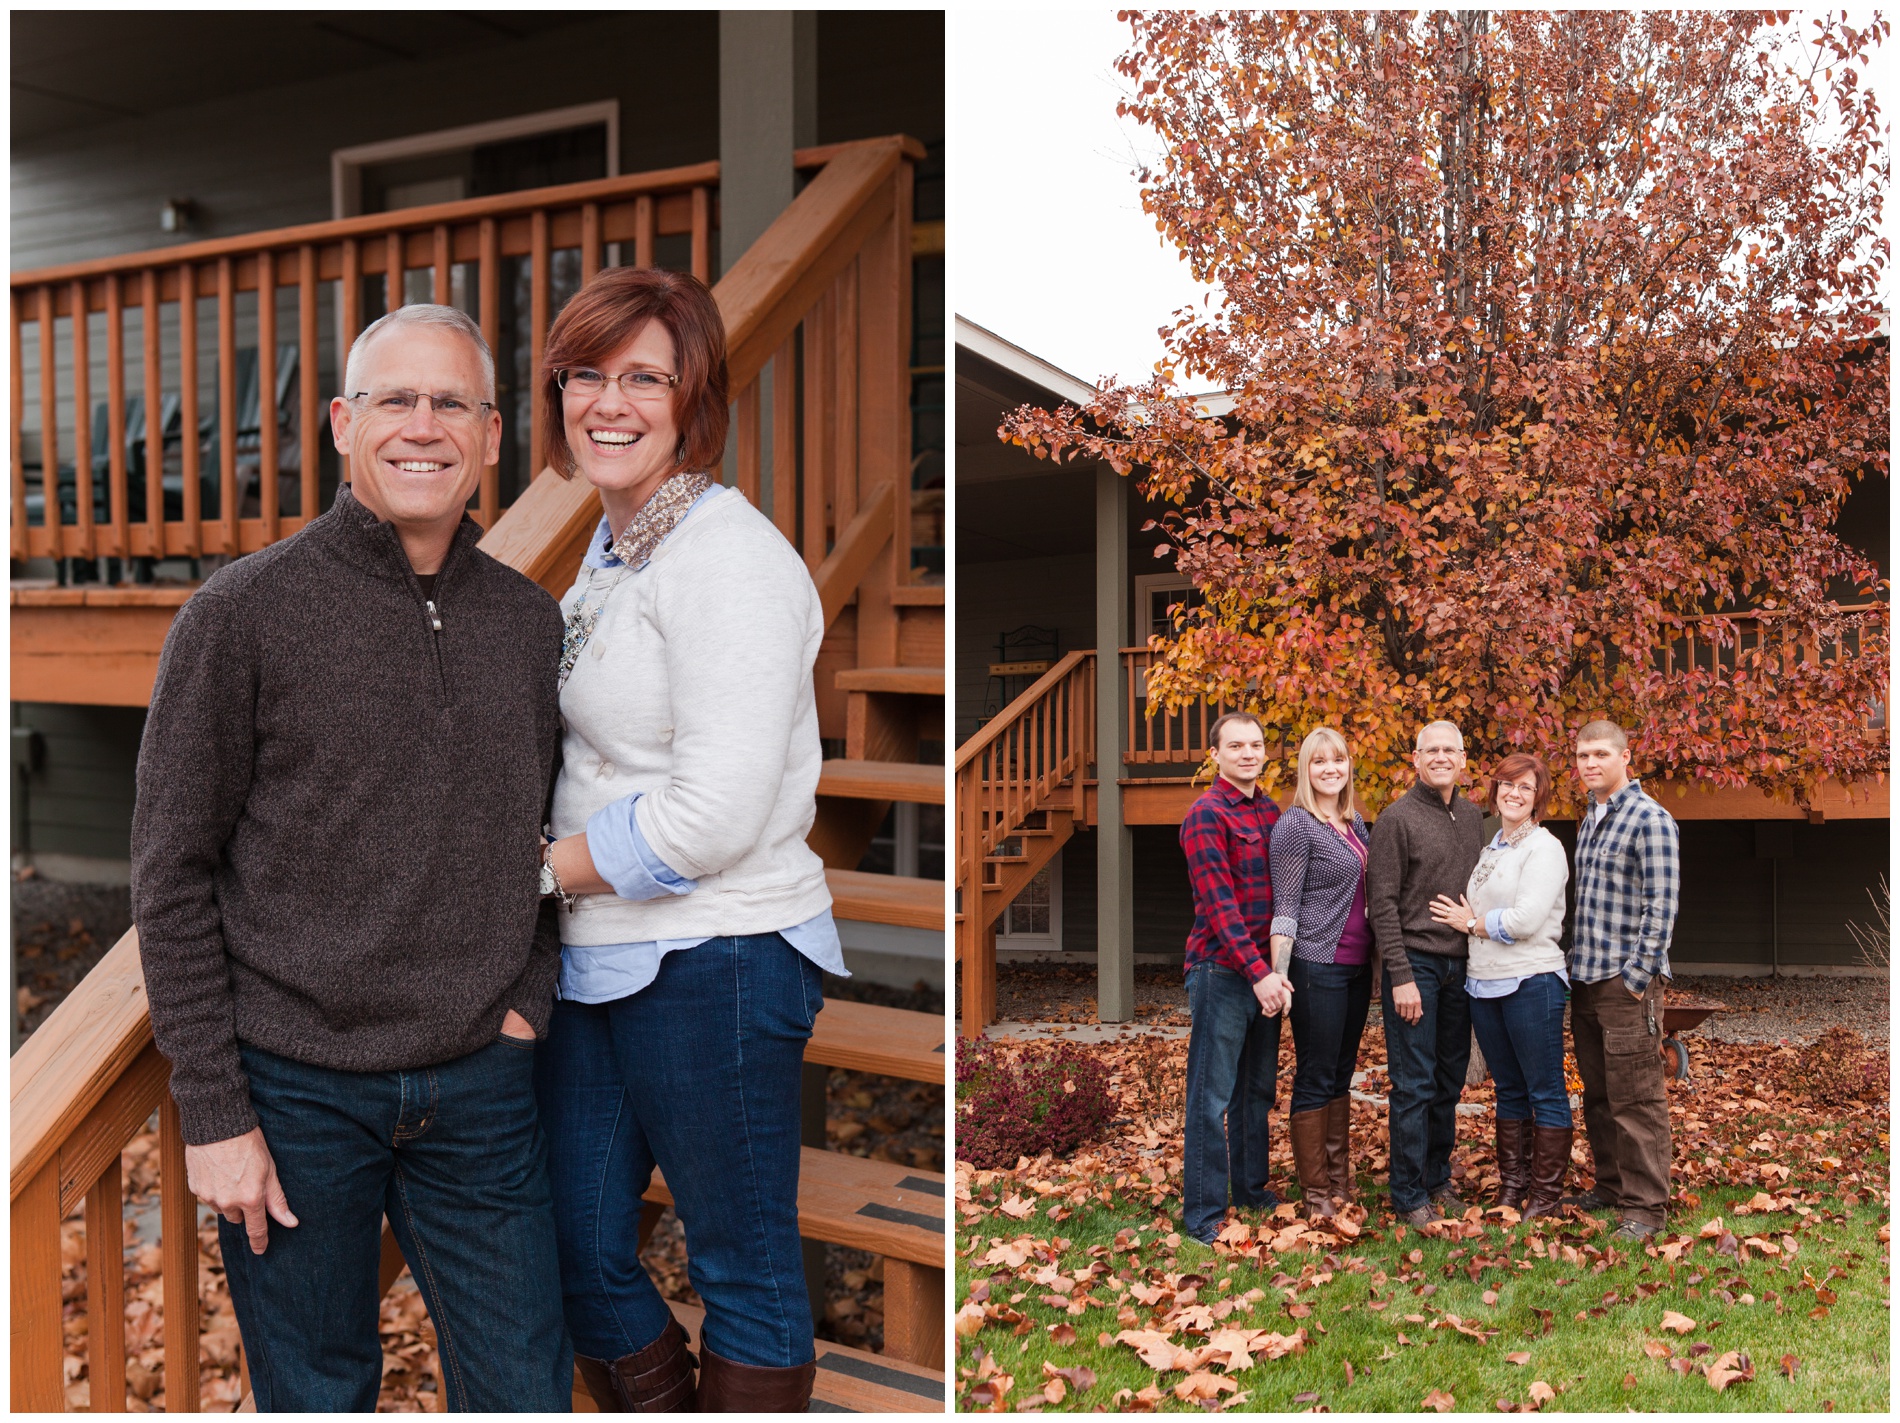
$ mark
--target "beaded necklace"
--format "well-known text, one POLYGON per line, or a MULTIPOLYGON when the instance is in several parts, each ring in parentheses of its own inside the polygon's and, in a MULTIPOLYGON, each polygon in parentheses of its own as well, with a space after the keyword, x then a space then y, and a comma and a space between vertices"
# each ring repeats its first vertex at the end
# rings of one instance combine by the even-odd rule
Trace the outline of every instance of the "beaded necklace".
POLYGON ((558 672, 558 687, 563 687, 594 631, 608 598, 627 575, 644 567, 659 546, 713 482, 706 473, 680 473, 667 479, 636 513, 608 551, 622 565, 614 578, 591 604, 592 582, 565 618, 562 650, 558 672))

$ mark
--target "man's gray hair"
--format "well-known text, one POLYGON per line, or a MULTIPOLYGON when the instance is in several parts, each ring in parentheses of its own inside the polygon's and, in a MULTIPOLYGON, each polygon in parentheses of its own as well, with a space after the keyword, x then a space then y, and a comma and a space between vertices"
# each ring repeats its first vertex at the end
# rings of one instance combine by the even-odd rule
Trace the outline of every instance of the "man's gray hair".
POLYGON ((1442 729, 1448 731, 1457 737, 1461 750, 1465 742, 1461 729, 1451 721, 1440 719, 1428 723, 1420 728, 1415 738, 1415 750, 1421 748, 1424 736, 1428 732, 1435 729, 1442 729))
POLYGON ((492 404, 496 397, 495 360, 477 322, 459 309, 445 305, 418 303, 401 306, 374 321, 359 334, 351 345, 347 356, 343 393, 346 397, 354 395, 360 390, 358 379, 362 354, 371 340, 379 334, 398 327, 412 325, 434 326, 454 330, 470 341, 479 353, 484 379, 483 398, 492 404))

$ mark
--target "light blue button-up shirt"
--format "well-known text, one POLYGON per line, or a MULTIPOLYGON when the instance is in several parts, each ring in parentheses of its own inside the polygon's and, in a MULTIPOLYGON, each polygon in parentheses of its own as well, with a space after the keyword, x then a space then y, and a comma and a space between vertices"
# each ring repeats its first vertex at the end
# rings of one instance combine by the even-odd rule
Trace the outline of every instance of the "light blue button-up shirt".
MULTIPOLYGON (((635 792, 602 808, 589 819, 586 829, 589 851, 598 872, 621 899, 635 902, 691 893, 698 885, 661 862, 639 829, 635 808, 643 792, 635 792)), ((607 1002, 637 993, 655 981, 664 955, 698 946, 714 936, 705 936, 605 945, 565 945, 558 993, 563 1000, 591 1003, 607 1002)), ((847 977, 839 934, 829 908, 803 922, 779 931, 792 947, 825 972, 847 977)), ((604 517, 591 542, 583 565, 597 569, 620 567, 611 550, 613 535, 604 517)), ((688 519, 720 486, 705 491, 688 511, 688 519)))

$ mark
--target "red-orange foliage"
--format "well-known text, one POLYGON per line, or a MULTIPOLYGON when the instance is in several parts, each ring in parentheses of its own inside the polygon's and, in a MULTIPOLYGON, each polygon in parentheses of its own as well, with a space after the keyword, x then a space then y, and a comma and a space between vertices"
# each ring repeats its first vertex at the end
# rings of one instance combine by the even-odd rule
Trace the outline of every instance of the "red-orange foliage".
POLYGON ((1141 173, 1145 209, 1225 303, 1164 328, 1169 367, 1144 386, 1104 387, 1086 411, 1017 411, 1002 433, 1042 456, 1100 455, 1178 506, 1163 547, 1206 593, 1205 611, 1180 617, 1149 687, 1173 702, 1205 694, 1249 705, 1295 735, 1324 720, 1346 728, 1375 801, 1385 797, 1419 724, 1444 715, 1463 724, 1477 764, 1523 746, 1561 762, 1581 721, 1605 713, 1634 730, 1641 770, 1803 798, 1824 775, 1848 782, 1886 772, 1887 738, 1864 724, 1887 684, 1886 584, 1832 526, 1854 481, 1887 478, 1888 344, 1877 333, 1878 282, 1889 252, 1878 228, 1889 167, 1864 54, 1889 27, 1709 12, 1330 13, 1129 15, 1135 43, 1119 64, 1136 91, 1122 106, 1165 145, 1159 168, 1141 173), (1176 370, 1209 376, 1234 393, 1232 416, 1211 420, 1172 384, 1176 370))

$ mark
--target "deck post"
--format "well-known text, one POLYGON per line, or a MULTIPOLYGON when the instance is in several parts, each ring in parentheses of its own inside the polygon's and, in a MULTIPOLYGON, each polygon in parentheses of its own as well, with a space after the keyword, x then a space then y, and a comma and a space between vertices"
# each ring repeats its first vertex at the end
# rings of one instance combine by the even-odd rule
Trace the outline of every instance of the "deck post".
POLYGON ((1096 473, 1096 728, 1098 919, 1097 943, 1098 1017, 1101 1022, 1126 1022, 1134 1017, 1132 906, 1132 834, 1122 817, 1123 751, 1127 744, 1126 701, 1121 684, 1121 648, 1128 642, 1128 518, 1126 481, 1104 462, 1096 473))

